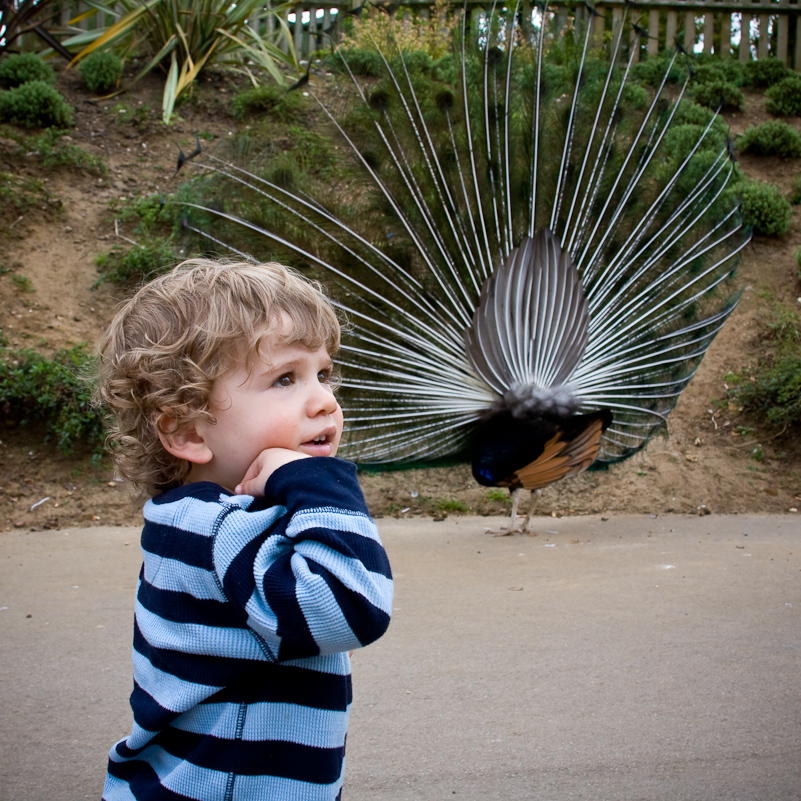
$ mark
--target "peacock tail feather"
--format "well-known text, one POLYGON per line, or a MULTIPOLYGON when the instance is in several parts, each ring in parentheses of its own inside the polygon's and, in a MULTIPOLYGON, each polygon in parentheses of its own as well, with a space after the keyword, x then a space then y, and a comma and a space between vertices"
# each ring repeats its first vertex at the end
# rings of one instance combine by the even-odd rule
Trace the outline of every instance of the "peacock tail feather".
POLYGON ((421 68, 392 39, 373 42, 382 66, 379 78, 357 75, 344 48, 334 54, 350 88, 321 96, 311 80, 308 89, 339 141, 338 154, 358 168, 347 182, 300 185, 290 170, 272 164, 257 173, 207 152, 198 166, 215 180, 216 202, 189 205, 212 216, 202 234, 237 253, 236 245, 212 233, 235 224, 248 233, 248 249, 260 257, 279 248, 310 274, 321 278, 348 319, 340 357, 347 428, 340 453, 358 462, 408 462, 464 453, 488 418, 501 413, 519 419, 561 419, 608 409, 596 457, 606 462, 624 459, 641 449, 665 421, 738 299, 733 274, 749 235, 741 226, 736 197, 727 187, 734 170, 721 120, 685 99, 689 70, 681 53, 674 54, 657 86, 646 87, 633 78, 634 50, 624 46, 629 30, 625 17, 606 54, 592 49, 591 25, 556 31, 546 8, 532 32, 519 26, 518 14, 493 8, 474 26, 462 15, 453 55, 438 72, 421 68))

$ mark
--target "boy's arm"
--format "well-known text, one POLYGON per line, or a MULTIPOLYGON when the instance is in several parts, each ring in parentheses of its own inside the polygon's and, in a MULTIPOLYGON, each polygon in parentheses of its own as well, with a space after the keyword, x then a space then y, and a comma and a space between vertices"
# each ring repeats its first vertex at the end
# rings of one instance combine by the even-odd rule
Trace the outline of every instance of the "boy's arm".
POLYGON ((247 610, 249 625, 264 641, 274 656, 282 660, 345 651, 364 646, 381 636, 388 626, 392 599, 392 580, 389 564, 355 476, 355 466, 331 457, 314 457, 291 462, 277 469, 266 482, 265 498, 273 508, 249 513, 236 509, 222 519, 215 538, 214 561, 227 597, 247 610), (259 526, 264 519, 274 523, 267 534, 247 527, 259 526))

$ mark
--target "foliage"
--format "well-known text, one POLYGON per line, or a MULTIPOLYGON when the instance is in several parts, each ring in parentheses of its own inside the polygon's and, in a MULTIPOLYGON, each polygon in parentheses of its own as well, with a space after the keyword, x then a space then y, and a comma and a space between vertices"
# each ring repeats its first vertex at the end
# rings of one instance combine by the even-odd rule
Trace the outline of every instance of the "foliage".
POLYGON ((762 321, 766 353, 762 356, 756 369, 728 375, 726 380, 733 385, 729 389, 729 394, 749 412, 765 416, 770 423, 783 427, 801 423, 801 328, 798 315, 793 311, 777 305, 772 310, 769 318, 762 321))
POLYGON ((765 92, 766 109, 769 113, 779 116, 801 116, 801 75, 792 74, 769 88, 765 92))
MULTIPOLYGON (((352 21, 351 31, 347 31, 341 42, 341 47, 348 52, 347 60, 350 66, 352 51, 375 51, 374 42, 378 42, 387 53, 401 51, 405 53, 420 52, 426 54, 431 60, 437 60, 449 54, 452 47, 452 31, 454 20, 448 0, 435 0, 428 19, 416 15, 409 19, 404 18, 403 26, 395 24, 393 18, 382 9, 368 5, 368 11, 352 21)), ((378 74, 373 71, 359 74, 378 74)), ((406 10, 397 13, 404 16, 406 10)))
POLYGON ((777 120, 771 120, 758 125, 749 127, 741 136, 737 142, 742 151, 761 156, 777 156, 783 159, 801 158, 801 134, 785 122, 777 120))
POLYGON ((742 110, 745 100, 743 93, 734 83, 718 78, 705 83, 694 86, 691 93, 696 103, 715 110, 719 108, 723 111, 737 111, 742 110))
POLYGON ((5 347, 0 353, 0 403, 23 424, 35 421, 44 421, 49 439, 54 437, 61 451, 69 453, 77 442, 88 443, 100 448, 104 434, 102 413, 92 405, 92 385, 83 376, 88 375, 93 365, 93 359, 85 344, 66 350, 59 350, 52 358, 32 349, 10 351, 5 347))
POLYGON ((101 93, 108 92, 117 86, 122 75, 122 62, 117 55, 109 51, 95 51, 86 57, 80 64, 79 68, 84 85, 93 93, 101 93))
POLYGON ((285 79, 279 68, 279 63, 298 68, 290 31, 283 16, 293 3, 287 2, 270 7, 268 12, 278 24, 276 35, 262 36, 251 27, 251 19, 265 12, 263 0, 242 0, 233 4, 226 0, 95 0, 88 4, 93 8, 77 20, 96 13, 102 17, 110 13, 118 19, 113 24, 80 34, 67 41, 67 45, 86 45, 73 61, 79 61, 97 50, 112 46, 124 46, 126 55, 141 44, 147 49, 148 61, 135 79, 134 83, 157 66, 167 73, 162 104, 163 122, 169 123, 178 97, 191 86, 201 72, 213 64, 226 66, 248 74, 255 84, 256 80, 248 66, 233 67, 235 57, 242 57, 270 74, 276 83, 283 84, 285 79), (286 53, 279 45, 282 41, 288 49, 286 53))
POLYGON ((701 58, 699 63, 693 67, 693 84, 704 84, 724 81, 739 87, 745 84, 748 78, 743 64, 733 59, 723 60, 717 57, 701 58))
POLYGON ((742 196, 742 213, 743 223, 748 226, 752 226, 755 232, 767 236, 780 236, 785 234, 789 229, 792 213, 791 205, 781 194, 776 186, 760 181, 748 180, 743 183, 741 188, 742 196))
POLYGON ((43 167, 72 167, 88 171, 96 175, 101 175, 107 173, 107 166, 99 157, 89 154, 80 147, 72 143, 62 129, 52 128, 44 131, 39 135, 26 135, 9 127, 3 126, 0 130, 1 135, 14 141, 18 146, 17 155, 39 155, 43 167))
POLYGON ((34 206, 42 206, 46 208, 48 203, 51 199, 42 182, 38 179, 26 176, 17 175, 9 172, 0 171, 0 215, 4 215, 10 210, 16 215, 22 213, 34 206))
POLYGON ((97 262, 102 276, 98 283, 107 280, 120 284, 138 283, 152 279, 175 265, 176 259, 171 243, 165 239, 157 237, 147 237, 141 242, 127 249, 115 245, 108 254, 98 257, 97 262))
POLYGON ((31 128, 37 127, 44 128, 54 127, 63 129, 73 125, 72 109, 67 102, 53 86, 43 81, 31 81, 14 88, 0 93, 0 121, 31 128))
POLYGON ((768 87, 777 83, 786 77, 791 72, 783 61, 777 58, 764 58, 754 61, 747 62, 745 66, 745 71, 747 83, 753 86, 760 87, 768 87))
POLYGON ((794 179, 788 199, 792 205, 797 205, 801 204, 801 172, 794 179))
POLYGON ((230 113, 236 119, 241 120, 250 115, 267 115, 271 118, 283 122, 289 122, 295 118, 302 103, 302 95, 296 92, 287 92, 284 88, 273 85, 254 87, 237 94, 230 103, 230 113))
POLYGON ((679 59, 674 58, 674 53, 670 51, 663 51, 659 55, 650 57, 635 65, 632 69, 632 75, 634 79, 642 83, 655 87, 660 85, 667 72, 667 83, 679 83, 683 81, 686 75, 686 70, 679 59))
POLYGON ((7 55, 0 63, 0 86, 7 89, 11 89, 32 81, 42 81, 52 85, 55 81, 55 74, 51 65, 44 61, 33 52, 7 55))

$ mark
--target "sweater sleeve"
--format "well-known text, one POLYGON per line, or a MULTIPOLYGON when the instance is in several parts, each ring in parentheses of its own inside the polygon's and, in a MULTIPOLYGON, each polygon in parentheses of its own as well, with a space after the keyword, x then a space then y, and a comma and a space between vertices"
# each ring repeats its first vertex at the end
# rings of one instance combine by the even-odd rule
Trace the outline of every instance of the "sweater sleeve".
POLYGON ((277 469, 267 482, 264 498, 270 507, 260 512, 247 512, 237 506, 221 516, 213 547, 215 568, 227 597, 246 611, 248 625, 276 659, 283 660, 334 653, 362 647, 379 638, 386 631, 390 617, 393 587, 389 563, 357 482, 355 467, 337 458, 321 457, 295 461, 277 469))

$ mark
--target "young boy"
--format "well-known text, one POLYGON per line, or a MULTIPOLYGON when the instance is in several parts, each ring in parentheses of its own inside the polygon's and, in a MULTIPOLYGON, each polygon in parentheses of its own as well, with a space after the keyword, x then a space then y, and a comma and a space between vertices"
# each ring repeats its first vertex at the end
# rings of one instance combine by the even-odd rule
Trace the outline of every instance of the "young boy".
POLYGON ((387 559, 351 466, 335 458, 344 420, 334 394, 332 357, 339 347, 339 324, 331 306, 316 286, 278 264, 225 264, 195 259, 144 286, 117 314, 101 346, 100 396, 115 420, 110 438, 119 472, 148 495, 142 541, 144 560, 137 592, 134 632, 133 731, 111 749, 103 801, 188 798, 206 801, 312 801, 340 798, 351 691, 349 651, 378 639, 389 625, 393 583, 387 559))

